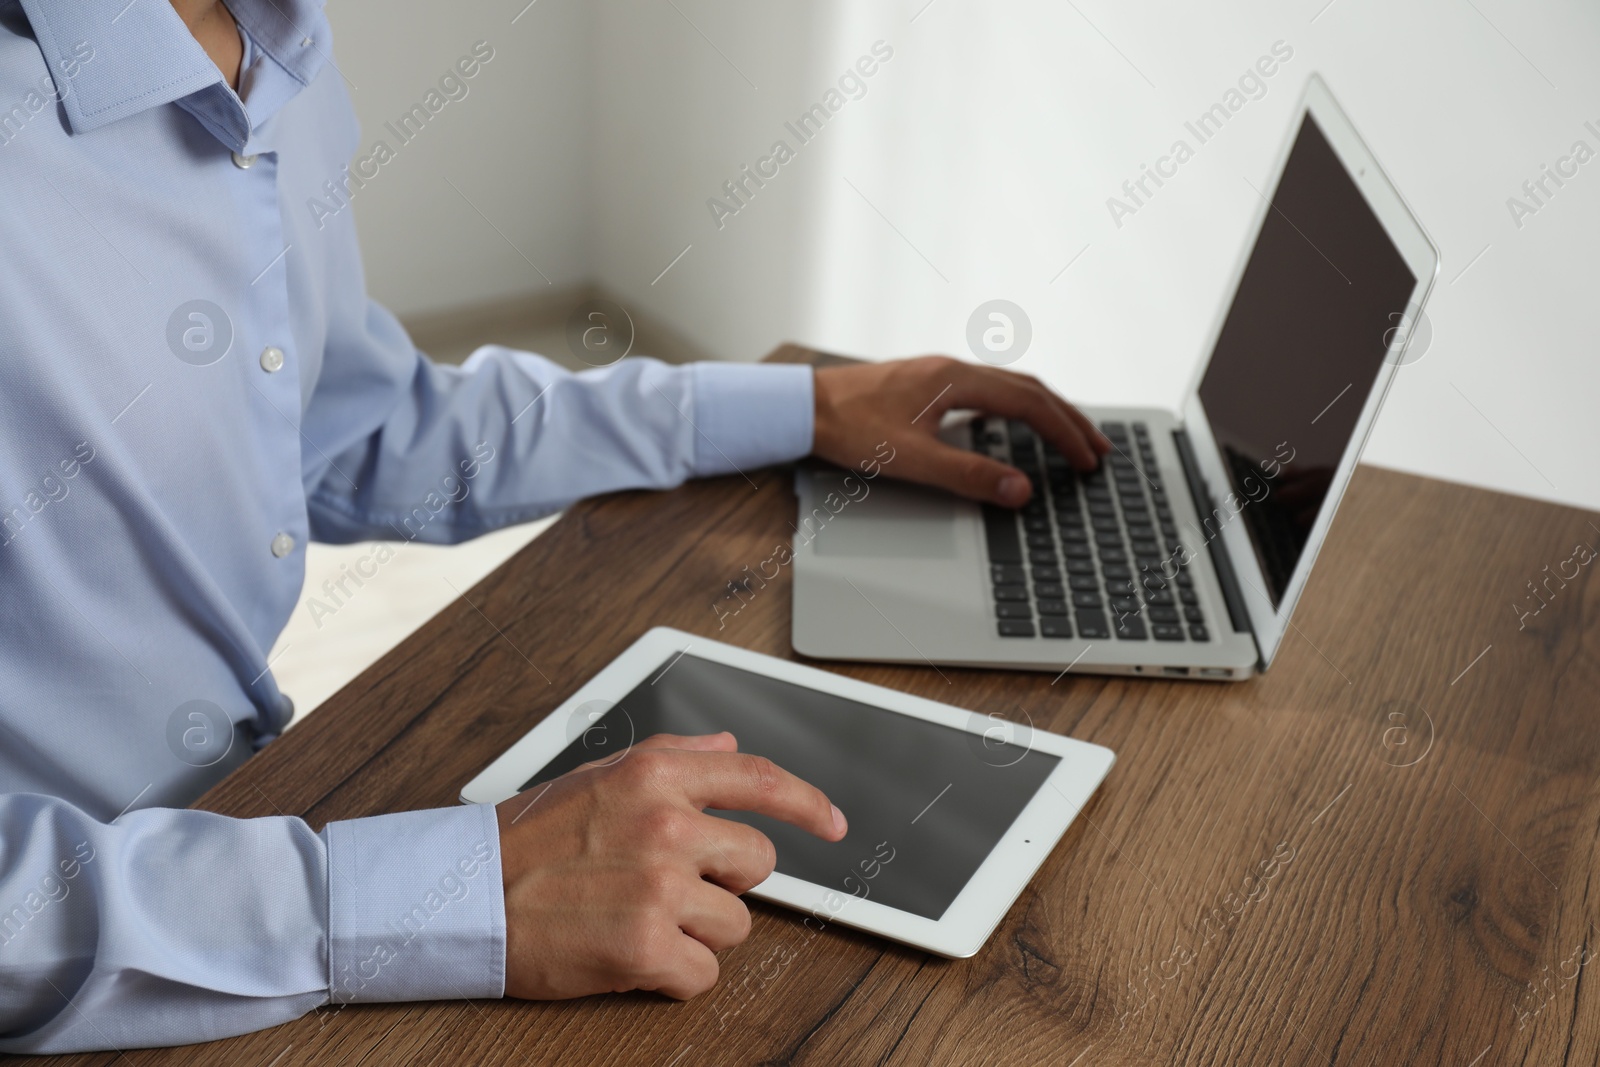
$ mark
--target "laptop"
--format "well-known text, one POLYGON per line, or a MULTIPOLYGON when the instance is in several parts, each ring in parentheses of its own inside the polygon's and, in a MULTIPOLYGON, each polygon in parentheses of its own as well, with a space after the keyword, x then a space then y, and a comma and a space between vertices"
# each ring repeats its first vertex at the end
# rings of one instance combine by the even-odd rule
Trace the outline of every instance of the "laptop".
POLYGON ((1097 471, 1082 476, 1022 422, 969 414, 948 416, 940 431, 946 441, 1014 464, 1031 478, 1034 495, 1020 511, 980 505, 941 492, 834 468, 802 467, 796 477, 799 512, 794 539, 793 647, 817 658, 1237 680, 1266 669, 1283 643, 1294 609, 1388 387, 1401 364, 1438 270, 1439 253, 1319 77, 1307 85, 1204 349, 1205 356, 1179 410, 1084 407, 1115 445, 1097 471))

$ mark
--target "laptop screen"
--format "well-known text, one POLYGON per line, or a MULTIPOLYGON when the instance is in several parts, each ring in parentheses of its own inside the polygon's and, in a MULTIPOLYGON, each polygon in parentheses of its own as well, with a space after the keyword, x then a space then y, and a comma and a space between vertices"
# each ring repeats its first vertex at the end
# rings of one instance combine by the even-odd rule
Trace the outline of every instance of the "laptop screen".
MULTIPOLYGON (((1240 514, 1267 582, 1274 609, 1279 607, 1326 498, 1329 486, 1351 439, 1417 280, 1310 114, 1304 118, 1199 388, 1199 397, 1228 472, 1240 514)), ((1221 510, 1214 522, 1231 521, 1231 509, 1221 510)))

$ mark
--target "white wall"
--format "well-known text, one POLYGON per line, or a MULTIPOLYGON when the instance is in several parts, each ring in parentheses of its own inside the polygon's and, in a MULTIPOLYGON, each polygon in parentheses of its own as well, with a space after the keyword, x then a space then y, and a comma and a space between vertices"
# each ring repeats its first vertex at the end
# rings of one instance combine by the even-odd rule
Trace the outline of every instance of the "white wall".
POLYGON ((1444 273, 1429 312, 1436 333, 1430 351, 1398 380, 1367 456, 1376 463, 1600 508, 1594 411, 1600 380, 1594 336, 1600 225, 1600 160, 1590 164, 1518 231, 1504 201, 1581 137, 1600 150, 1584 119, 1600 124, 1600 84, 1591 55, 1600 39, 1600 12, 1588 4, 1495 0, 1354 0, 1283 2, 1143 3, 939 0, 877 5, 821 3, 775 7, 683 0, 677 3, 759 87, 754 90, 668 5, 649 0, 609 0, 601 6, 595 217, 600 278, 724 358, 754 358, 785 337, 870 356, 964 350, 965 319, 981 300, 1004 296, 1030 313, 1035 346, 1019 365, 1086 401, 1177 403, 1233 261, 1261 184, 1307 73, 1322 71, 1441 247, 1444 273), (749 162, 856 57, 881 37, 896 56, 800 156, 719 231, 703 203, 742 162, 749 162), (1281 38, 1295 57, 1145 208, 1116 228, 1104 202, 1184 132, 1181 125, 1220 97, 1250 63, 1281 38), (647 281, 689 242, 694 249, 653 289, 647 281), (1051 279, 1087 244, 1088 252, 1052 284, 1051 279))
POLYGON ((1600 39, 1600 10, 1573 0, 1333 0, 1112 3, 1107 0, 898 0, 890 5, 811 0, 753 5, 721 0, 541 0, 511 27, 522 0, 467 0, 455 5, 339 0, 332 11, 363 118, 377 125, 475 38, 491 39, 499 55, 425 157, 407 160, 356 206, 377 294, 406 311, 437 307, 540 285, 529 266, 438 180, 447 173, 557 282, 591 276, 721 358, 755 359, 786 338, 871 357, 965 349, 964 324, 978 302, 1004 296, 1028 310, 1034 347, 1019 365, 1085 401, 1175 404, 1220 297, 1260 187, 1307 73, 1322 72, 1444 251, 1431 350, 1401 373, 1367 456, 1386 465, 1600 509, 1593 408, 1600 384, 1594 337, 1600 160, 1590 163, 1519 231, 1505 201, 1581 138, 1600 152, 1600 78, 1591 57, 1600 39), (1295 57, 1151 202, 1117 229, 1104 204, 1279 39, 1295 57), (880 38, 896 53, 810 144, 719 231, 705 201, 776 138, 880 38))
POLYGON ((591 276, 589 199, 592 18, 585 0, 539 0, 517 18, 527 0, 463 0, 451 4, 422 0, 333 0, 327 11, 335 33, 335 60, 346 78, 362 127, 363 152, 383 137, 397 153, 352 200, 372 292, 400 314, 434 311, 587 280, 591 276), (410 109, 480 40, 494 49, 494 56, 469 83, 466 97, 447 103, 405 147, 382 128, 410 109))

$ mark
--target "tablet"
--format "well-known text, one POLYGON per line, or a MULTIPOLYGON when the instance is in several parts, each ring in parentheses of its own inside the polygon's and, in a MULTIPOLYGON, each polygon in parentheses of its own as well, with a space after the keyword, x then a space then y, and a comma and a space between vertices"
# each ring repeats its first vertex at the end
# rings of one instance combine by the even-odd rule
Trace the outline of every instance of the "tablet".
POLYGON ((689 735, 731 731, 744 752, 763 755, 822 790, 845 813, 850 825, 844 840, 831 844, 769 817, 743 812, 715 812, 768 834, 777 849, 776 871, 749 895, 948 957, 970 957, 982 946, 1115 762, 1112 751, 993 715, 965 710, 662 627, 646 633, 462 790, 463 803, 496 803, 591 761, 624 759, 631 743, 660 732, 689 735))

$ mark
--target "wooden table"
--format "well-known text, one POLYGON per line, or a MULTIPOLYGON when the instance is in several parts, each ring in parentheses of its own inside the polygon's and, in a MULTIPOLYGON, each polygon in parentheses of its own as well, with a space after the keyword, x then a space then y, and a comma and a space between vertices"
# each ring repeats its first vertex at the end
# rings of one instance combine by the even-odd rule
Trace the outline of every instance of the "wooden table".
MULTIPOLYGON (((836 927, 816 935, 793 913, 756 903, 750 940, 723 956, 719 988, 684 1005, 641 993, 552 1004, 481 1002, 328 1008, 273 1030, 209 1045, 128 1053, 134 1063, 771 1064, 1471 1064, 1593 1064, 1600 1060, 1600 976, 1584 966, 1599 950, 1600 727, 1600 590, 1590 565, 1567 562, 1579 542, 1600 547, 1600 531, 1574 510, 1367 467, 1359 469, 1273 670, 1244 685, 949 669, 829 664, 844 674, 983 711, 1026 712, 1037 724, 1115 749, 1120 761, 981 954, 949 962, 836 927), (1527 583, 1577 568, 1535 616, 1527 583)), ((459 787, 650 625, 665 624, 780 656, 790 656, 787 574, 762 591, 719 632, 713 607, 737 572, 789 536, 794 504, 786 469, 700 482, 669 493, 619 493, 574 507, 554 526, 198 804, 236 817, 296 813, 313 823, 455 802, 459 787)))

